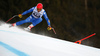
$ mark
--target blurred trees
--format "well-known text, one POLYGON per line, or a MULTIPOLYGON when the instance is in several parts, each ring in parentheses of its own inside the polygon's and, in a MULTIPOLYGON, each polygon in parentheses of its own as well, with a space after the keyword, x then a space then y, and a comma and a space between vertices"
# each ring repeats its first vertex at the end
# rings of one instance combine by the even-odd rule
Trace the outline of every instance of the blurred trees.
MULTIPOLYGON (((6 21, 14 15, 22 13, 27 10, 34 6, 36 6, 36 4, 40 2, 43 3, 44 7, 44 8, 46 11, 48 16, 51 21, 52 28, 53 27, 54 27, 57 33, 56 35, 52 32, 54 31, 47 31, 46 27, 47 27, 46 21, 43 17, 44 20, 42 22, 32 29, 32 32, 39 34, 50 36, 52 36, 52 37, 61 39, 74 42, 87 36, 94 33, 94 32, 98 34, 97 35, 92 37, 93 38, 88 39, 83 41, 82 44, 88 45, 91 46, 98 47, 100 48, 99 42, 100 43, 99 39, 100 35, 100 22, 99 24, 100 20, 100 0, 0 0, 0 18, 5 21, 6 21)), ((31 13, 30 13, 26 15, 21 19, 17 18, 11 20, 9 23, 13 23, 18 21, 26 19, 31 13)), ((25 27, 29 25, 27 22, 26 24, 20 25, 25 27)))

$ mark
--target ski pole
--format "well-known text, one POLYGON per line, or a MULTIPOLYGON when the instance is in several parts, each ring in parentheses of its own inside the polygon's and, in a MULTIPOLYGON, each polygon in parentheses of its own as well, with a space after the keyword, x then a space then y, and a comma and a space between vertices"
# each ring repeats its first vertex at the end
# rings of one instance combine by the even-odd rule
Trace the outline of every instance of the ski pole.
POLYGON ((55 34, 57 33, 55 31, 53 27, 52 29, 55 34))
POLYGON ((6 23, 9 22, 9 21, 19 15, 14 15, 14 16, 6 21, 6 23))
POLYGON ((82 39, 75 42, 76 43, 77 43, 81 44, 81 40, 82 41, 91 37, 97 34, 95 33, 93 34, 88 36, 82 39))

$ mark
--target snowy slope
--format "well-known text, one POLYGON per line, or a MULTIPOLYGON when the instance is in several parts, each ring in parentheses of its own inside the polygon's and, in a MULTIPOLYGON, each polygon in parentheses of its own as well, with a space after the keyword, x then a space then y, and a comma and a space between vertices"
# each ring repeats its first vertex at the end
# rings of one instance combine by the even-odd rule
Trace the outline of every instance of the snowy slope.
POLYGON ((7 27, 10 25, 6 24, 4 24, 0 26, 0 56, 100 56, 100 49, 99 49, 92 47, 81 45, 70 42, 57 39, 54 39, 54 38, 41 35, 37 35, 37 34, 30 33, 21 29, 17 27, 13 27, 11 28, 7 27))

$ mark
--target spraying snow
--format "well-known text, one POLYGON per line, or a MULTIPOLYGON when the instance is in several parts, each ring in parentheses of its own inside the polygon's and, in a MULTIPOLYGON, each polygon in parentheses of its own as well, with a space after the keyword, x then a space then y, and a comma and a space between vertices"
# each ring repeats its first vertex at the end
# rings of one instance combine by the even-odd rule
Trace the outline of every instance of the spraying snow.
POLYGON ((41 35, 33 34, 35 33, 30 33, 21 29, 20 29, 17 27, 15 27, 9 28, 9 24, 4 24, 0 26, 0 56, 100 56, 100 49, 98 49, 96 48, 83 45, 76 44, 71 42, 61 40, 50 37, 45 36, 41 35))

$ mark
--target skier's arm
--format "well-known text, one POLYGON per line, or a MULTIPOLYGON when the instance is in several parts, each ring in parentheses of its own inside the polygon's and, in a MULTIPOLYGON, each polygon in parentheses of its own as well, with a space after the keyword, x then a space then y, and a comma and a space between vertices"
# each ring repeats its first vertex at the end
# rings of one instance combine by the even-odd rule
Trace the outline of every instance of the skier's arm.
POLYGON ((46 12, 44 11, 43 15, 47 22, 48 26, 50 26, 50 21, 48 17, 47 16, 46 12))
POLYGON ((32 8, 22 13, 22 15, 24 15, 33 11, 35 7, 32 7, 32 8))

